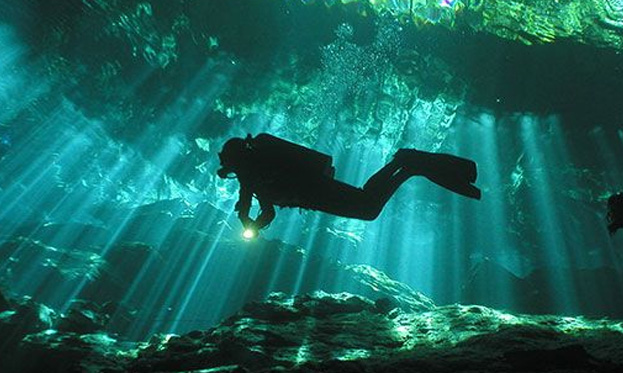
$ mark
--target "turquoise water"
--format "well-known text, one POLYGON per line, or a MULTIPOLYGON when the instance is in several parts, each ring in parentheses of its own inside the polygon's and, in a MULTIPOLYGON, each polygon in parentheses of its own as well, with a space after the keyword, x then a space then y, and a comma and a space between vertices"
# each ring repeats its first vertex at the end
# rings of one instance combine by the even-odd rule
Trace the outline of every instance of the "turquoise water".
POLYGON ((619 1, 604 2, 605 9, 584 8, 575 1, 554 6, 545 2, 389 1, 377 3, 267 0, 233 1, 19 1, 3 0, 0 18, 0 212, 0 283, 6 295, 26 296, 66 313, 76 299, 112 304, 110 329, 134 338, 209 328, 247 303, 275 291, 297 294, 315 290, 363 292, 344 269, 351 265, 367 265, 424 294, 437 304, 470 303, 518 312, 622 318, 623 235, 608 236, 605 218, 607 197, 623 189, 623 63, 619 1), (217 179, 218 152, 227 138, 267 132, 333 155, 337 179, 360 186, 402 146, 460 155, 478 162, 481 202, 457 196, 419 177, 405 183, 374 222, 367 222, 296 209, 279 209, 276 220, 253 242, 244 241, 233 209, 237 198, 237 181, 217 179), (589 11, 604 18, 596 22, 589 11))

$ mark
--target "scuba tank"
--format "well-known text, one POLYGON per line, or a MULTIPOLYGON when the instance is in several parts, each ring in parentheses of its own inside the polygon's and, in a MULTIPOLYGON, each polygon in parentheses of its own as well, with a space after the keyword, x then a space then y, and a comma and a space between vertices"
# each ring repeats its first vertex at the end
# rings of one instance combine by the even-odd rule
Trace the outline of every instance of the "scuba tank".
POLYGON ((328 155, 289 141, 264 133, 254 136, 248 135, 245 140, 249 145, 252 152, 272 165, 277 169, 288 172, 295 173, 304 173, 307 175, 321 175, 332 178, 334 177, 335 170, 332 164, 332 157, 328 155))

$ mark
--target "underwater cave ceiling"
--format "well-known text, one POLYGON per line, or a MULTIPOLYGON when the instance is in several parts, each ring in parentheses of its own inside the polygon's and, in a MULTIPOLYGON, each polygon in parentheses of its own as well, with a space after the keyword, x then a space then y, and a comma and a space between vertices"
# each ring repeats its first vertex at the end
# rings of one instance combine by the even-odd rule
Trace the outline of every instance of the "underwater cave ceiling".
MULTIPOLYGON (((23 11, 26 5, 7 9, 4 22, 15 25, 34 52, 43 55, 46 74, 64 86, 65 94, 93 117, 101 118, 117 138, 131 138, 147 124, 163 118, 178 118, 190 110, 206 117, 202 126, 184 129, 188 138, 213 138, 225 133, 236 120, 259 112, 270 117, 287 106, 291 132, 310 144, 309 137, 326 118, 346 119, 354 127, 348 135, 386 136, 395 148, 409 110, 428 105, 431 126, 440 129, 430 137, 438 140, 456 112, 468 103, 500 113, 530 112, 566 116, 575 125, 582 125, 586 118, 601 118, 602 123, 623 119, 620 114, 606 114, 623 92, 623 70, 620 63, 620 52, 623 47, 623 2, 618 0, 598 1, 475 1, 445 0, 239 1, 131 1, 69 0, 54 2, 28 0, 31 11, 23 11), (589 81, 603 88, 596 93, 585 83, 589 81), (213 86, 208 98, 200 87, 213 86)), ((34 100, 31 105, 41 105, 59 97, 34 100)))
MULTIPOLYGON (((577 42, 617 49, 623 49, 623 3, 619 0, 574 0, 527 0, 519 1, 497 0, 371 0, 362 2, 367 3, 378 12, 389 12, 399 18, 411 19, 416 23, 426 23, 439 24, 451 29, 460 31, 468 29, 492 34, 505 39, 516 40, 529 45, 543 43, 548 43, 563 39, 569 39, 577 42)), ((343 3, 357 2, 352 0, 342 0, 343 3)))
MULTIPOLYGON (((208 175, 216 160, 206 161, 206 153, 218 148, 229 133, 268 131, 314 147, 321 132, 335 133, 345 147, 364 141, 388 154, 405 145, 442 150, 458 116, 475 117, 492 112, 497 125, 506 125, 505 119, 524 112, 544 118, 550 115, 560 116, 566 135, 582 137, 596 126, 611 126, 623 122, 623 112, 619 109, 623 88, 621 1, 384 1, 288 1, 284 0, 176 1, 25 0, 3 8, 0 21, 10 25, 33 57, 28 64, 11 68, 34 88, 25 95, 11 87, 5 97, 6 108, 0 117, 16 145, 61 107, 72 106, 89 120, 96 120, 111 139, 129 144, 151 160, 166 147, 178 148, 180 156, 168 171, 173 180, 204 190, 212 181, 208 175)), ((81 133, 79 115, 75 121, 64 121, 81 133)), ((96 134, 97 142, 107 142, 106 135, 96 134)))

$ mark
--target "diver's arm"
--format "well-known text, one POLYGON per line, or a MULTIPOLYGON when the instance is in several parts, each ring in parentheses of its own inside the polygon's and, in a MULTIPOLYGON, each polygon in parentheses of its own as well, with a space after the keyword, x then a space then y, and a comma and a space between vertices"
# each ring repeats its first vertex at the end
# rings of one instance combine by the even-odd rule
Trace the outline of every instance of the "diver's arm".
POLYGON ((239 198, 235 206, 235 209, 238 213, 238 217, 242 224, 246 228, 255 223, 249 216, 252 200, 253 193, 250 189, 245 187, 241 186, 239 193, 239 198))
POLYGON ((257 230, 260 230, 270 224, 275 217, 275 210, 273 204, 260 200, 260 209, 261 209, 260 213, 257 217, 255 222, 257 230))

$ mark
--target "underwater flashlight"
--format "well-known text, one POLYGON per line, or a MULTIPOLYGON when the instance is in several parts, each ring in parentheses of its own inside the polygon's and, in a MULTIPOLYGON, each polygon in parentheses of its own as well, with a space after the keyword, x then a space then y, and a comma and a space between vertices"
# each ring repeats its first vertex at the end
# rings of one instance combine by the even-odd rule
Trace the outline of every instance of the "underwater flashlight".
POLYGON ((257 235, 257 231, 253 230, 255 229, 248 228, 244 230, 242 234, 243 238, 247 240, 250 240, 256 237, 257 235))

